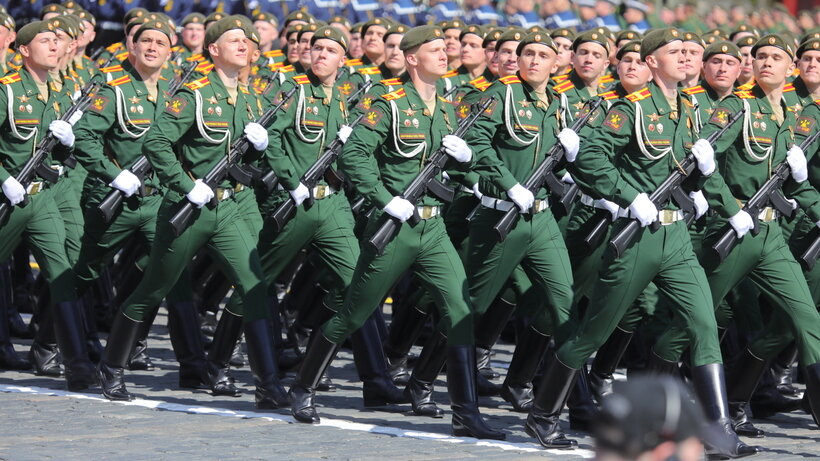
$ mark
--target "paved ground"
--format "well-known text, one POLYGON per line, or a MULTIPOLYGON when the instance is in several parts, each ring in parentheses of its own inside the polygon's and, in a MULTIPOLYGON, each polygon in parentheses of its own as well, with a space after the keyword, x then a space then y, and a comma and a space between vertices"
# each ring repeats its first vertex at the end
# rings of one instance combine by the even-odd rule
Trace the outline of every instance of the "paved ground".
MULTIPOLYGON (((0 372, 0 460, 110 460, 309 459, 530 459, 574 459, 591 457, 592 440, 585 434, 569 431, 570 436, 580 439, 580 448, 572 451, 544 450, 523 432, 524 415, 509 411, 510 407, 499 398, 482 398, 482 410, 492 426, 508 431, 507 442, 500 443, 450 437, 450 416, 438 420, 408 416, 409 406, 399 406, 386 411, 364 410, 361 399, 360 383, 355 382, 355 371, 349 351, 341 351, 330 372, 340 391, 320 394, 317 399, 324 424, 312 427, 294 423, 288 412, 259 413, 254 411, 250 372, 247 367, 235 371, 235 376, 246 392, 239 398, 213 397, 204 391, 176 390, 176 366, 167 337, 164 312, 160 313, 150 338, 151 353, 158 368, 151 372, 128 372, 127 377, 128 388, 142 399, 127 404, 108 402, 94 393, 85 394, 67 393, 59 380, 34 376, 30 373, 0 372)), ((811 429, 811 418, 802 411, 756 422, 769 436, 758 441, 766 450, 754 460, 820 459, 820 431, 811 429)), ((501 346, 494 360, 505 363, 509 362, 511 347, 501 346)), ((435 398, 446 408, 447 394, 442 380, 435 398)), ((17 351, 28 350, 29 341, 16 341, 17 351)))

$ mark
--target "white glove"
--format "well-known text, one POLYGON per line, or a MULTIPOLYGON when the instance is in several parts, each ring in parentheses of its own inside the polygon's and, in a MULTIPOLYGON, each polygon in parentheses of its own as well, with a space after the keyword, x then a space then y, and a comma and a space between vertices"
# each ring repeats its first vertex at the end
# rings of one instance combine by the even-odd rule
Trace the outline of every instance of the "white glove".
POLYGON ((814 224, 819 228, 820 228, 820 221, 818 221, 814 224))
POLYGON ((629 211, 634 218, 638 220, 642 227, 645 227, 658 220, 658 211, 655 205, 648 197, 646 193, 640 193, 629 206, 629 211))
POLYGON ((715 171, 714 149, 708 141, 704 139, 699 139, 693 146, 691 150, 697 161, 699 170, 706 176, 710 175, 715 171))
POLYGON ((69 118, 68 123, 73 126, 81 119, 84 114, 84 112, 80 110, 78 110, 73 113, 71 117, 69 118))
POLYGON ((791 199, 787 198, 786 201, 790 203, 792 208, 792 210, 796 210, 799 206, 799 204, 795 199, 791 199))
POLYGON ((21 202, 22 202, 25 196, 26 192, 25 188, 12 176, 11 176, 2 183, 2 189, 3 193, 13 207, 21 202))
POLYGON ((565 157, 567 161, 571 163, 576 160, 580 145, 580 140, 576 132, 569 128, 564 128, 557 136, 565 150, 565 157))
POLYGON ((72 101, 76 101, 79 99, 82 94, 83 93, 79 90, 75 90, 75 91, 72 95, 72 101))
POLYGON ((186 198, 198 208, 200 208, 212 200, 214 196, 214 191, 200 179, 197 179, 191 191, 186 194, 186 198))
POLYGON ((807 160, 803 151, 798 145, 793 145, 787 152, 786 160, 790 168, 792 178, 800 184, 808 178, 807 160))
POLYGON ((73 146, 75 138, 73 132, 71 125, 67 122, 62 120, 55 120, 50 123, 49 128, 50 132, 58 139, 60 143, 67 147, 73 146))
POLYGON ((575 184, 575 182, 569 172, 565 172, 561 179, 561 182, 568 184, 575 184))
POLYGON ((620 207, 615 203, 605 199, 597 199, 597 203, 601 208, 606 210, 610 212, 612 216, 612 220, 614 221, 618 218, 620 207))
POLYGON ((249 122, 244 129, 244 133, 248 140, 258 152, 266 149, 268 145, 269 139, 267 130, 262 126, 255 122, 249 122))
POLYGON ((737 214, 733 216, 728 219, 729 223, 733 228, 737 235, 740 239, 754 227, 754 223, 750 215, 744 210, 740 210, 737 214))
POLYGON ((695 191, 689 193, 689 197, 694 201, 695 213, 696 219, 699 219, 708 211, 709 207, 708 203, 705 197, 701 191, 695 191))
POLYGON ((442 140, 442 144, 445 148, 445 152, 454 159, 459 162, 462 163, 470 161, 472 157, 472 152, 463 139, 453 135, 446 135, 442 140))
POLYGON ((300 206, 306 199, 310 197, 310 191, 304 184, 300 183, 296 189, 288 191, 297 206, 300 206))
POLYGON ((384 207, 384 211, 402 222, 407 221, 414 214, 415 208, 412 203, 398 196, 392 198, 390 202, 384 207))
POLYGON ((517 183, 506 192, 510 198, 519 208, 521 212, 525 212, 531 208, 534 203, 534 197, 533 193, 521 185, 517 183))
POLYGON ((139 189, 141 182, 138 177, 128 170, 124 168, 109 185, 125 193, 126 197, 131 197, 139 189))
POLYGON ((472 191, 474 196, 480 200, 483 198, 483 194, 480 192, 478 183, 475 183, 472 187, 472 191))
POLYGON ((342 145, 346 143, 349 137, 352 132, 352 128, 346 125, 342 125, 337 132, 337 136, 342 143, 342 145))

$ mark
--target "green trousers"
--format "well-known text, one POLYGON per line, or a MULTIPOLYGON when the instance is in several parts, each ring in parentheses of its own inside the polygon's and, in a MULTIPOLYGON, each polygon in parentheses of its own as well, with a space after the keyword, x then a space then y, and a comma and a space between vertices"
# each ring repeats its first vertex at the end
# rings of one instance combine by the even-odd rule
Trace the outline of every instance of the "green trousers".
MULTIPOLYGON (((820 233, 816 225, 804 212, 800 211, 795 219, 796 222, 791 233, 787 238, 788 243, 792 253, 796 258, 800 256, 820 233)), ((820 264, 815 264, 811 270, 806 270, 805 267, 803 272, 811 294, 814 305, 820 307, 820 264)), ((784 229, 784 236, 787 234, 784 229)))
POLYGON ((54 199, 54 189, 47 189, 29 197, 29 204, 22 208, 18 206, 12 208, 8 222, 0 230, 0 261, 6 261, 18 246, 25 240, 39 266, 40 270, 49 286, 52 304, 77 299, 75 290, 73 269, 66 252, 64 223, 54 199))
POLYGON ((80 252, 82 235, 84 234, 85 228, 83 212, 81 205, 81 200, 83 185, 88 173, 79 163, 75 169, 69 169, 53 188, 54 199, 64 222, 66 252, 70 262, 76 265, 80 252))
POLYGON ((157 215, 156 237, 150 253, 148 265, 141 282, 125 302, 122 309, 126 315, 134 320, 141 321, 147 309, 158 304, 172 288, 199 249, 204 246, 232 282, 244 302, 244 317, 247 322, 268 317, 266 286, 263 279, 262 270, 253 237, 248 234, 246 226, 239 214, 239 207, 232 197, 220 202, 215 206, 207 205, 195 211, 191 226, 178 237, 174 236, 173 230, 168 222, 186 199, 176 192, 168 191, 164 196, 157 215))
MULTIPOLYGON (((641 229, 636 239, 619 258, 611 251, 605 251, 599 277, 591 291, 589 306, 572 338, 562 345, 557 352, 559 359, 569 367, 578 368, 606 341, 636 299, 650 282, 654 282, 659 291, 675 302, 675 312, 681 319, 692 345, 692 361, 694 366, 721 362, 721 358, 711 298, 707 286, 706 277, 693 252, 690 238, 684 223, 680 221, 653 231, 648 228, 641 229)), ((620 218, 611 227, 614 236, 630 221, 620 218)))
MULTIPOLYGON (((464 267, 446 232, 444 221, 440 216, 418 222, 414 227, 407 223, 401 224, 397 233, 380 256, 371 247, 365 246, 362 250, 343 304, 338 312, 323 325, 323 332, 330 341, 339 344, 365 322, 395 283, 406 271, 411 270, 432 297, 440 312, 450 345, 473 345, 473 316, 469 303, 469 294, 464 267)), ((382 212, 374 212, 364 232, 364 242, 377 230, 382 212)))
POLYGON ((549 210, 535 214, 522 214, 503 242, 498 242, 493 227, 504 214, 500 211, 482 207, 471 222, 465 264, 470 270, 468 278, 471 300, 476 312, 483 313, 505 286, 517 267, 521 267, 539 296, 549 307, 537 313, 533 321, 533 327, 543 333, 552 333, 560 345, 575 327, 569 321, 573 298, 572 285, 572 270, 564 241, 555 219, 549 210))
MULTIPOLYGON (((712 252, 706 252, 702 260, 716 307, 731 290, 747 277, 759 288, 762 295, 776 308, 775 316, 785 315, 790 321, 802 363, 811 364, 820 361, 820 319, 799 266, 788 248, 778 223, 760 223, 761 229, 758 235, 746 234, 722 263, 712 252)), ((668 360, 677 360, 689 344, 679 326, 674 326, 661 337, 654 347, 655 352, 661 357, 668 360)), ((781 333, 775 338, 762 338, 755 340, 749 348, 753 354, 763 359, 771 359, 793 339, 781 333)), ((704 248, 710 248, 728 227, 725 219, 715 216, 710 219, 704 239, 704 248)))

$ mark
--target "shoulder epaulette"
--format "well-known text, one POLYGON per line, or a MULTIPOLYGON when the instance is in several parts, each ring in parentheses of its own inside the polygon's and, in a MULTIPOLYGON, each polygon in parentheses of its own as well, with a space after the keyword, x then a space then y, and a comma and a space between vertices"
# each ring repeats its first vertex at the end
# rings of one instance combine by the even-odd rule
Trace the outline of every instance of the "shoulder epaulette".
POLYGON ((783 88, 783 92, 790 92, 795 91, 795 87, 794 87, 793 83, 786 83, 783 88))
POLYGON ((735 95, 742 99, 754 99, 755 97, 752 91, 750 90, 740 90, 734 92, 735 95))
POLYGON ((575 88, 574 84, 571 80, 567 80, 565 81, 554 86, 553 85, 553 90, 559 94, 561 94, 571 89, 575 88))
POLYGON ((610 74, 603 76, 599 81, 599 83, 604 84, 611 83, 615 81, 615 77, 611 74, 610 74))
POLYGON ((197 90, 202 88, 210 84, 209 78, 207 76, 199 79, 186 84, 184 85, 188 88, 192 90, 197 90))
POLYGON ((386 86, 390 86, 401 85, 401 78, 396 78, 388 79, 384 79, 379 82, 380 83, 386 86))
POLYGON ((644 88, 628 95, 625 97, 632 102, 636 102, 650 97, 651 95, 649 88, 644 88))
POLYGON ((108 82, 107 83, 112 86, 118 86, 131 81, 131 77, 127 74, 112 80, 108 82))
POLYGON ((737 90, 741 90, 741 91, 745 90, 749 90, 753 88, 755 84, 755 82, 754 81, 750 81, 745 84, 741 85, 742 86, 737 87, 737 90))
POLYGON ((569 78, 569 74, 567 73, 565 74, 557 75, 552 77, 552 80, 556 83, 560 83, 565 81, 569 78))
POLYGON ((4 77, 0 78, 0 83, 6 85, 17 82, 22 80, 21 76, 20 76, 19 72, 16 72, 11 74, 4 77))
POLYGON ((358 58, 352 58, 345 61, 345 66, 358 66, 363 65, 363 63, 362 59, 358 58))
POLYGON ((197 53, 186 58, 186 61, 191 62, 201 62, 205 59, 203 55, 201 53, 197 53))
POLYGON ((295 72, 295 67, 292 65, 286 65, 288 66, 283 66, 276 69, 283 73, 295 72))
POLYGON ((115 72, 124 71, 124 68, 120 65, 112 65, 114 66, 105 67, 100 69, 101 72, 106 73, 110 73, 115 72))
POLYGON ((114 53, 123 47, 125 45, 121 42, 117 42, 106 47, 106 51, 107 51, 113 54, 114 53))
POLYGON ((688 95, 703 93, 707 90, 700 85, 684 89, 680 90, 684 93, 688 95))
POLYGON ((196 71, 201 72, 209 72, 215 68, 214 64, 210 62, 204 61, 197 65, 195 69, 196 71))
POLYGON ((239 91, 244 94, 250 94, 249 90, 247 86, 239 85, 238 88, 239 91))
POLYGON ((819 105, 820 105, 820 99, 815 99, 814 102, 815 103, 819 105))
POLYGON ((283 51, 278 49, 274 49, 263 53, 264 58, 265 57, 280 57, 284 55, 283 51))
POLYGON ((449 78, 454 77, 458 75, 458 71, 455 69, 444 74, 441 78, 449 78))
POLYGON ((357 69, 356 73, 357 72, 363 75, 374 75, 380 73, 380 69, 376 66, 372 66, 374 67, 365 67, 357 69))
POLYGON ((516 83, 521 83, 521 81, 517 75, 511 75, 503 77, 497 79, 501 82, 506 85, 508 85, 516 83))
POLYGON ((129 55, 129 53, 130 52, 126 51, 116 55, 116 59, 120 61, 123 61, 127 59, 129 55))
POLYGON ((391 101, 399 99, 405 97, 406 95, 404 88, 401 88, 397 90, 383 95, 381 96, 386 100, 391 101))
POLYGON ((609 100, 618 99, 619 97, 618 93, 616 90, 612 90, 607 92, 599 94, 598 96, 599 96, 605 100, 609 100))
POLYGON ((292 77, 295 82, 301 85, 308 84, 310 81, 309 77, 305 74, 299 74, 292 77))
POLYGON ((484 76, 479 76, 479 77, 468 82, 476 88, 482 91, 486 90, 491 84, 484 76))

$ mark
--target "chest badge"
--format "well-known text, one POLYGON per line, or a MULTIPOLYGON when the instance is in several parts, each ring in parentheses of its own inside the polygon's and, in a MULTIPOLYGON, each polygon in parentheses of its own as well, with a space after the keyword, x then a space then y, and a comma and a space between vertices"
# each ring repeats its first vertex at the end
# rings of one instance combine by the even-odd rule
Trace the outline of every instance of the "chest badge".
POLYGON ((413 108, 409 108, 403 111, 408 117, 411 117, 417 112, 412 109, 413 108))
POLYGON ((752 115, 758 120, 763 119, 764 115, 764 114, 759 111, 752 113, 752 115))
POLYGON ((660 120, 660 116, 656 113, 653 113, 646 116, 653 122, 657 122, 660 120))
POLYGON ((662 123, 658 123, 656 126, 656 131, 657 129, 658 134, 662 134, 664 130, 664 126, 662 123))

